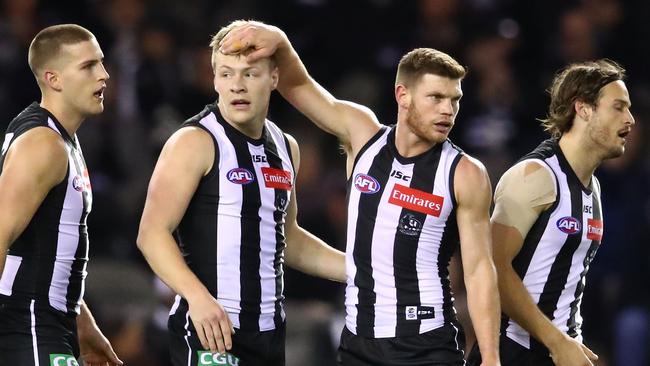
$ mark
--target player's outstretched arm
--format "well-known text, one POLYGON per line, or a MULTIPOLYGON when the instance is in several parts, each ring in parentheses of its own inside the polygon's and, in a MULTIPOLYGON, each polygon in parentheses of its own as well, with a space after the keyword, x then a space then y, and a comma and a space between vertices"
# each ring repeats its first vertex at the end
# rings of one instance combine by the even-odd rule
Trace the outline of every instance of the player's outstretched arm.
POLYGON ((578 365, 583 366, 592 365, 591 360, 597 359, 596 355, 586 347, 559 330, 539 309, 513 267, 512 262, 521 249, 526 235, 540 214, 554 202, 556 196, 554 179, 551 173, 536 162, 523 162, 516 165, 504 174, 496 188, 495 197, 495 208, 492 218, 492 233, 494 261, 497 269, 499 290, 503 311, 549 349, 554 362, 558 366, 578 365))
MULTIPOLYGON (((331 247, 320 239, 298 225, 297 218, 296 186, 294 186, 291 193, 291 197, 287 214, 285 228, 287 246, 285 252, 285 257, 287 265, 302 272, 315 276, 340 282, 345 282, 346 278, 345 269, 345 258, 344 253, 331 247)), ((297 175, 300 162, 300 154, 298 145, 294 138, 288 135, 287 136, 291 146, 295 169, 297 175)))
POLYGON ((172 235, 183 216, 200 180, 212 167, 215 152, 212 139, 206 132, 197 127, 187 127, 179 130, 168 140, 162 151, 151 179, 140 225, 137 243, 139 248, 156 274, 177 293, 188 301, 190 315, 203 347, 213 352, 224 352, 232 347, 231 335, 234 331, 230 320, 224 309, 210 293, 186 264, 172 235))
POLYGON ((251 21, 230 31, 222 41, 220 51, 226 54, 240 52, 247 49, 253 50, 247 56, 248 62, 265 57, 273 57, 279 69, 280 75, 278 90, 295 108, 305 115, 319 127, 329 133, 336 135, 344 146, 354 155, 379 130, 380 125, 374 113, 366 107, 355 103, 340 100, 334 97, 311 77, 285 33, 277 27, 251 21))
POLYGON ((117 356, 108 340, 99 329, 92 315, 85 302, 82 302, 80 314, 77 318, 77 325, 80 351, 80 355, 84 362, 84 366, 120 366, 124 364, 117 356))
POLYGON ((467 293, 468 308, 481 353, 483 366, 493 366, 500 365, 498 340, 500 320, 500 307, 497 286, 496 272, 492 259, 491 250, 489 214, 491 199, 491 185, 486 171, 483 165, 478 160, 463 155, 456 169, 454 180, 454 188, 457 201, 457 219, 460 238, 463 270, 467 293))
POLYGON ((61 182, 66 177, 68 160, 65 144, 60 136, 52 129, 45 127, 37 127, 21 135, 12 143, 7 152, 0 177, 0 217, 0 275, 4 267, 7 251, 13 242, 20 236, 51 189, 61 182))

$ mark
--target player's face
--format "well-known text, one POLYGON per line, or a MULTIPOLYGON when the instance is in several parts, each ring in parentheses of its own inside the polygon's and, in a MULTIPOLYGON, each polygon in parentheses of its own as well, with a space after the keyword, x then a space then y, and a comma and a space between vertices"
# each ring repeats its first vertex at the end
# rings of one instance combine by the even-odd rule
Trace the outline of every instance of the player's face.
POLYGON ((459 103, 462 96, 461 82, 460 79, 452 79, 432 74, 424 74, 409 90, 411 97, 410 105, 407 112, 406 123, 409 129, 421 139, 434 143, 443 143, 447 138, 449 133, 453 127, 459 110, 459 103))
POLYGON ((631 104, 628 91, 623 81, 618 80, 610 83, 604 86, 601 90, 601 95, 587 126, 587 130, 589 137, 600 151, 602 150, 604 159, 614 158, 620 156, 624 153, 625 149, 626 138, 635 122, 634 118, 630 111, 631 104))
POLYGON ((236 55, 225 55, 218 52, 215 56, 215 74, 214 81, 215 89, 219 96, 219 108, 224 118, 231 123, 239 124, 262 123, 267 115, 271 92, 276 88, 278 80, 278 68, 272 67, 269 59, 260 59, 252 63, 247 62, 245 57, 236 55))
POLYGON ((95 39, 90 40, 68 45, 64 45, 61 50, 60 70, 61 84, 61 92, 66 105, 71 108, 82 117, 99 114, 104 110, 104 92, 109 75, 104 67, 103 62, 104 56, 99 45, 95 39))

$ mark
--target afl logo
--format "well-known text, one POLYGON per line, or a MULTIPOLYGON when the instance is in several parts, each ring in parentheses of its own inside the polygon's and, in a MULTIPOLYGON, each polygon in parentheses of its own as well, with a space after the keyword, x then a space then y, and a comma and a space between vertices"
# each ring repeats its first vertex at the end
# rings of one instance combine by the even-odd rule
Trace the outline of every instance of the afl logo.
POLYGON ((234 168, 229 171, 226 175, 227 179, 231 182, 237 184, 243 185, 248 184, 254 181, 254 177, 252 173, 248 170, 244 168, 234 168))
POLYGON ((559 219, 556 224, 559 230, 565 233, 570 235, 575 234, 581 231, 581 223, 576 219, 570 216, 566 216, 559 219))
POLYGON ((82 192, 84 189, 84 181, 81 175, 76 175, 73 179, 72 183, 73 187, 76 191, 82 192))
POLYGON ((363 193, 374 194, 380 190, 380 185, 378 181, 373 177, 362 173, 358 173, 355 177, 353 182, 356 189, 363 193))

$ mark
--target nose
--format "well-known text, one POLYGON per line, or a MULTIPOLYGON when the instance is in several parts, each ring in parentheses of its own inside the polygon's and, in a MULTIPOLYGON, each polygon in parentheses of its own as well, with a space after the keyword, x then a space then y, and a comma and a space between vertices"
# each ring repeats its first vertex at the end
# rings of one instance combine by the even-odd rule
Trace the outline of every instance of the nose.
POLYGON ((241 93, 246 91, 246 88, 243 76, 241 75, 235 75, 232 80, 232 83, 230 87, 231 92, 236 93, 241 93))
POLYGON ((101 76, 100 79, 102 80, 106 80, 110 79, 110 76, 105 67, 103 63, 100 63, 100 72, 101 76))
POLYGON ((449 98, 444 98, 444 100, 440 103, 441 113, 447 115, 453 116, 454 112, 453 103, 451 99, 449 98))
POLYGON ((635 119, 630 110, 628 108, 627 114, 627 118, 628 116, 626 123, 630 124, 631 125, 635 125, 635 119))

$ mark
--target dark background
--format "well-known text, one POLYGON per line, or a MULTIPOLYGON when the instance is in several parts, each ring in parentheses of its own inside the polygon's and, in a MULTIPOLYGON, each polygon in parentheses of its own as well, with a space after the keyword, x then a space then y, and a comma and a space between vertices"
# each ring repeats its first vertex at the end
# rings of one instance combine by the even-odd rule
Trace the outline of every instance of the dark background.
MULTIPOLYGON (((90 219, 91 259, 87 298, 101 325, 123 359, 134 365, 165 365, 164 327, 170 294, 155 279, 136 248, 135 239, 148 181, 163 143, 181 122, 215 100, 208 44, 211 35, 234 19, 257 19, 279 26, 286 32, 312 75, 337 97, 368 105, 386 125, 396 121, 393 81, 399 57, 414 47, 433 47, 449 53, 471 70, 463 83, 464 96, 452 140, 487 165, 494 186, 506 168, 547 136, 535 119, 544 117, 549 98, 545 92, 554 73, 567 63, 608 57, 626 67, 636 123, 624 157, 607 162, 596 172, 602 183, 605 220, 605 237, 591 269, 582 306, 586 343, 602 357, 597 365, 648 366, 650 254, 648 248, 650 232, 650 169, 646 123, 650 112, 650 26, 650 2, 640 0, 526 1, 504 0, 266 0, 211 1, 207 0, 96 0, 74 1, 3 0, 0 15, 0 122, 2 129, 30 102, 40 100, 39 91, 27 64, 27 50, 32 37, 46 25, 74 22, 83 25, 95 33, 106 56, 106 65, 111 77, 105 100, 106 112, 86 122, 79 132, 91 177, 95 201, 90 219)), ((270 118, 300 141, 302 158, 298 187, 299 223, 337 248, 344 248, 345 184, 344 160, 335 138, 321 132, 277 95, 272 96, 270 118)), ((343 286, 312 279, 287 269, 286 288, 289 331, 287 345, 288 365, 332 365, 331 348, 336 345, 341 324, 343 286)), ((462 276, 454 271, 460 317, 466 319, 462 276)))

